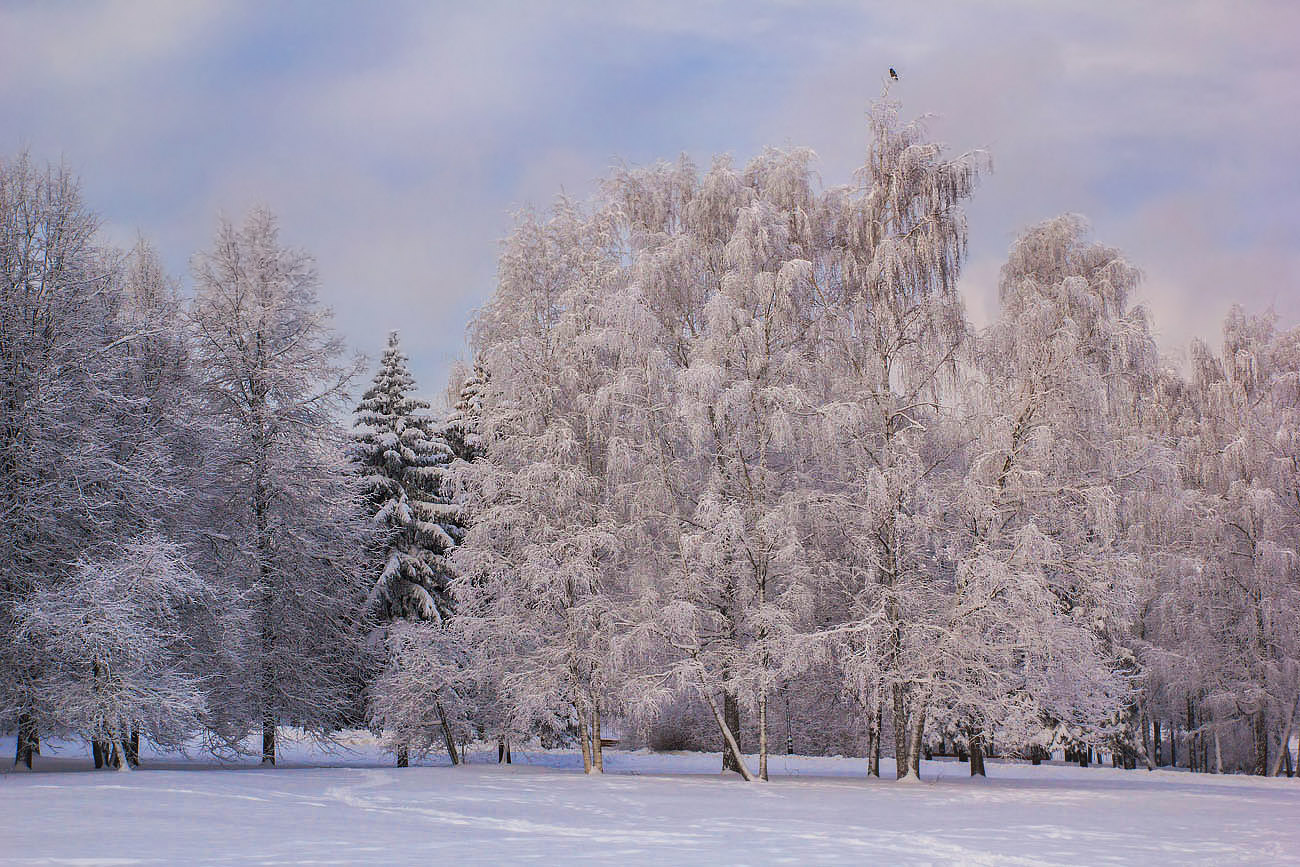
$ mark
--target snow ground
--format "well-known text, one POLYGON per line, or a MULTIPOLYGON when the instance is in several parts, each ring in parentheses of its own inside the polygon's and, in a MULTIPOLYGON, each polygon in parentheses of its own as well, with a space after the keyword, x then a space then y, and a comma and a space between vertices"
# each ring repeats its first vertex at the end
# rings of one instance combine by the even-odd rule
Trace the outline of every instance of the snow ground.
MULTIPOLYGON (((990 762, 988 781, 971 781, 963 764, 942 760, 925 763, 920 785, 865 780, 862 759, 773 756, 771 783, 754 785, 718 773, 719 755, 606 752, 606 777, 584 777, 577 754, 516 750, 514 765, 496 765, 495 750, 474 753, 469 766, 393 768, 367 735, 357 735, 344 750, 325 753, 302 743, 289 744, 280 767, 266 771, 252 763, 221 767, 195 760, 145 754, 146 767, 133 773, 91 772, 83 747, 70 745, 38 758, 38 772, 0 773, 0 864, 377 864, 482 863, 831 864, 1300 864, 1300 780, 1275 779, 990 762)), ((0 756, 13 756, 13 737, 0 739, 0 756)))

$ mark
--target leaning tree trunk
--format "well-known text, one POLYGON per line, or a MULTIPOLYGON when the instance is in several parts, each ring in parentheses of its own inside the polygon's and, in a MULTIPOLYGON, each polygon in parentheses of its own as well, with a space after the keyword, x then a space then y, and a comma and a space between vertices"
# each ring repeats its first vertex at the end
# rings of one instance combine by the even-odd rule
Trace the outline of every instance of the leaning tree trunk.
POLYGON ((726 748, 723 753, 729 752, 733 758, 736 770, 748 783, 757 780, 750 771, 744 761, 736 738, 710 692, 705 686, 701 690, 720 729, 726 748))
MULTIPOLYGON (((741 714, 738 699, 734 693, 724 690, 723 699, 723 713, 726 727, 731 731, 733 737, 738 743, 741 736, 741 714)), ((723 767, 724 771, 740 772, 740 764, 736 757, 739 753, 739 746, 737 752, 733 754, 724 738, 722 753, 723 753, 723 767)))
POLYGON ((440 700, 435 698, 435 705, 439 718, 450 760, 452 765, 457 767, 461 762, 461 758, 458 754, 455 739, 443 706, 440 700))
POLYGON ((1270 769, 1270 776, 1278 776, 1281 771, 1284 762, 1290 763, 1290 740, 1297 713, 1300 709, 1300 694, 1295 701, 1290 709, 1281 730, 1281 736, 1279 744, 1279 750, 1270 769))

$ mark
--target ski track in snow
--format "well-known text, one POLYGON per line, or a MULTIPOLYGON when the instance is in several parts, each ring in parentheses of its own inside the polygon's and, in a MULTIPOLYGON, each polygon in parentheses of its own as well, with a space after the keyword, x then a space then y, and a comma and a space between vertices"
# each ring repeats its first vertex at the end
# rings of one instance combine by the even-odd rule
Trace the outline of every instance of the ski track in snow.
POLYGON ((280 768, 205 769, 202 763, 146 756, 147 768, 130 774, 76 772, 86 764, 73 747, 39 759, 51 773, 0 774, 0 865, 235 864, 288 865, 474 863, 828 864, 1105 865, 1140 864, 1300 864, 1300 781, 1071 767, 990 762, 988 781, 972 781, 955 761, 927 762, 920 786, 864 779, 862 759, 772 757, 772 783, 751 785, 718 773, 719 755, 609 752, 605 777, 585 777, 572 754, 517 751, 517 765, 496 765, 495 751, 475 753, 470 766, 392 768, 369 743, 356 750, 326 754, 291 745, 280 768))

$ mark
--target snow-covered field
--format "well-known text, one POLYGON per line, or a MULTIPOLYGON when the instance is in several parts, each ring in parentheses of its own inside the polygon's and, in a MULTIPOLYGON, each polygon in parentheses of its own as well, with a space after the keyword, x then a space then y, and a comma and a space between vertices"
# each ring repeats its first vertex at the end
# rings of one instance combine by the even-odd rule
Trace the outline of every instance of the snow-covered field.
MULTIPOLYGON (((0 773, 0 862, 7 864, 444 864, 501 862, 708 864, 814 863, 945 864, 1300 864, 1300 780, 1231 777, 991 762, 987 781, 971 781, 964 765, 945 760, 924 763, 922 784, 865 780, 861 759, 774 757, 772 782, 753 786, 717 772, 719 755, 608 752, 606 777, 585 777, 574 754, 515 751, 515 765, 497 765, 494 751, 476 753, 468 766, 392 768, 365 737, 357 737, 347 749, 329 754, 291 743, 279 768, 265 771, 253 764, 220 768, 145 754, 146 768, 132 773, 91 772, 83 750, 70 746, 38 759, 38 773, 0 773)), ((14 741, 7 737, 0 746, 11 757, 14 741)))

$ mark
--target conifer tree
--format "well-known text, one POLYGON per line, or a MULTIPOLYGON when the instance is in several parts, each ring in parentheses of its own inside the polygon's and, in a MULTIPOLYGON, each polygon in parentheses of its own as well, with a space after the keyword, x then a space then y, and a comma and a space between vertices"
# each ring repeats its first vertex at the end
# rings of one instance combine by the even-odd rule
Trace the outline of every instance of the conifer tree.
POLYGON ((376 376, 356 410, 353 458, 364 478, 369 510, 378 528, 384 565, 371 592, 371 600, 383 620, 400 617, 441 622, 451 613, 449 553, 462 534, 458 521, 459 509, 444 496, 442 480, 446 465, 454 458, 451 447, 434 428, 427 402, 412 395, 415 385, 396 332, 392 332, 376 376))
POLYGON ((481 419, 483 408, 483 394, 487 384, 488 374, 486 367, 480 357, 464 381, 457 400, 444 425, 443 434, 455 457, 467 461, 473 461, 482 456, 485 451, 480 432, 481 419))

